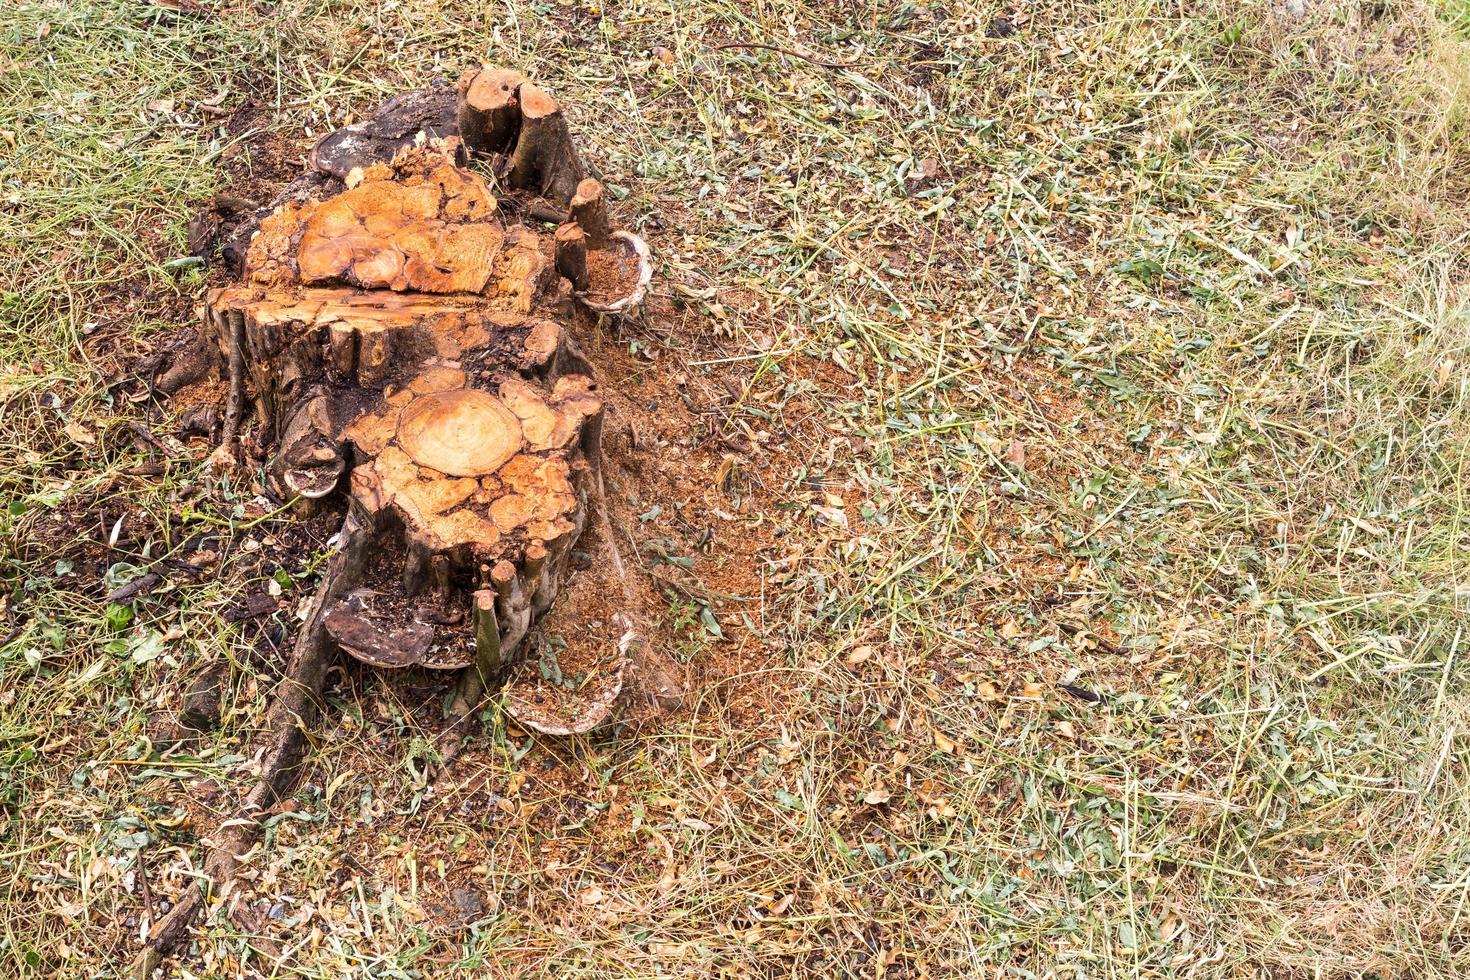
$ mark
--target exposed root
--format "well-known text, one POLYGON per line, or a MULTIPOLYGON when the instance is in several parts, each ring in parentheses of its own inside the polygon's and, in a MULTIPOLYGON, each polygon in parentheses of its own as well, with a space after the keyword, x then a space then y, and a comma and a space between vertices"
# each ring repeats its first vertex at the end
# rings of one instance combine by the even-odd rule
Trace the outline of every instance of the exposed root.
POLYGON ((150 977, 161 961, 175 949, 203 910, 207 900, 229 901, 241 857, 252 847, 261 822, 271 807, 288 794, 297 778, 307 730, 315 721, 320 693, 327 671, 336 658, 338 648, 329 640, 324 625, 325 611, 359 577, 369 535, 366 525, 354 514, 349 514, 339 535, 339 542, 316 594, 311 613, 300 632, 268 713, 256 781, 213 837, 204 863, 206 885, 190 891, 154 926, 134 964, 134 975, 141 980, 150 977))

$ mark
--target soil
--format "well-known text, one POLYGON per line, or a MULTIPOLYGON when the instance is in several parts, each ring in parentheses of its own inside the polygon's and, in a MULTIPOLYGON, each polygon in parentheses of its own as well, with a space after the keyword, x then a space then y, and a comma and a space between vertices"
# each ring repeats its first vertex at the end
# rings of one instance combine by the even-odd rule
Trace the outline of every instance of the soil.
POLYGON ((629 295, 637 285, 640 271, 637 256, 614 241, 610 248, 588 250, 587 262, 589 284, 585 294, 590 300, 603 304, 610 304, 629 295))
POLYGON ((597 525, 585 531, 573 553, 573 579, 531 635, 519 663, 509 673, 505 681, 521 712, 531 712, 545 726, 575 728, 577 720, 616 700, 624 685, 626 668, 619 646, 620 635, 634 619, 645 619, 637 597, 618 572, 618 563, 611 556, 606 532, 597 525))

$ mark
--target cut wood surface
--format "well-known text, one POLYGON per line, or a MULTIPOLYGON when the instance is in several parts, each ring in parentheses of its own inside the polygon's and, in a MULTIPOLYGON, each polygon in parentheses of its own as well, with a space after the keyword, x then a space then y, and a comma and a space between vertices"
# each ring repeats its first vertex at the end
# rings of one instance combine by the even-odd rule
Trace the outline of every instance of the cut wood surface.
MULTIPOLYGON (((325 200, 290 201, 263 221, 245 261, 245 284, 213 290, 205 303, 222 348, 243 361, 255 396, 256 416, 275 443, 271 473, 283 494, 322 497, 345 486, 354 507, 375 527, 374 550, 363 585, 328 612, 326 627, 346 652, 375 665, 462 668, 476 660, 467 599, 475 589, 494 587, 490 571, 505 562, 518 571, 520 591, 549 605, 559 586, 571 545, 580 533, 602 404, 580 358, 556 319, 564 314, 552 236, 499 220, 495 199, 481 178, 453 164, 453 146, 439 141, 405 150, 395 161, 356 171, 352 186, 325 200)), ((509 594, 502 619, 506 630, 518 620, 509 594)), ((513 638, 503 635, 501 657, 514 652, 513 638)))

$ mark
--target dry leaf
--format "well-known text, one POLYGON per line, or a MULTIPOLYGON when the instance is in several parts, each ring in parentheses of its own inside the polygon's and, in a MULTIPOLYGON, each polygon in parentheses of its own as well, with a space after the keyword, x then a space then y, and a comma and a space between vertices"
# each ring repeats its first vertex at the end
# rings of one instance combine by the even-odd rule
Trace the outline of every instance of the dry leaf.
POLYGON ((868 791, 864 798, 864 802, 869 805, 879 805, 887 803, 891 797, 891 792, 883 788, 879 787, 868 791))
POLYGON ((851 650, 846 657, 846 661, 849 666, 854 666, 862 663, 868 660, 873 656, 874 648, 870 645, 865 644, 856 647, 851 650))
POLYGON ((1012 439, 1004 455, 1007 462, 1011 464, 1018 472, 1024 473, 1026 468, 1026 454, 1024 444, 1019 438, 1012 439))
POLYGON ((1023 690, 1023 697, 1031 699, 1040 699, 1043 697, 1044 689, 1043 685, 1038 682, 1031 681, 1025 684, 1023 690))
POLYGON ((70 420, 64 425, 64 430, 69 438, 80 445, 94 445, 97 439, 86 427, 76 420, 70 420))
POLYGON ((957 753, 958 747, 958 743, 939 730, 935 729, 932 733, 933 740, 936 747, 942 752, 953 755, 957 753))

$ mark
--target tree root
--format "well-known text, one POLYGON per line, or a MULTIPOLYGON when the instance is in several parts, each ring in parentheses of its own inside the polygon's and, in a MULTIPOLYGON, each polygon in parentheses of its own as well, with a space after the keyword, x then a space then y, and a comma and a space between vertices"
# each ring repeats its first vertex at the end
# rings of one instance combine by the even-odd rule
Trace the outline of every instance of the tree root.
POLYGON ((229 392, 226 404, 226 411, 219 446, 211 455, 206 465, 209 472, 230 472, 238 463, 236 446, 245 403, 244 317, 235 310, 222 314, 229 317, 229 334, 231 341, 228 359, 229 392))
POLYGON ((337 649, 324 628, 324 611, 359 578, 368 551, 369 529, 355 514, 349 514, 339 534, 339 543, 316 594, 311 614, 304 624, 266 717, 266 736, 259 754, 259 773, 253 785, 210 841, 204 864, 205 882, 185 895, 152 929, 143 949, 134 962, 133 976, 145 980, 177 948, 211 897, 229 900, 240 857, 251 848, 265 813, 290 791, 298 776, 308 729, 318 715, 318 701, 326 673, 336 658, 337 649))

